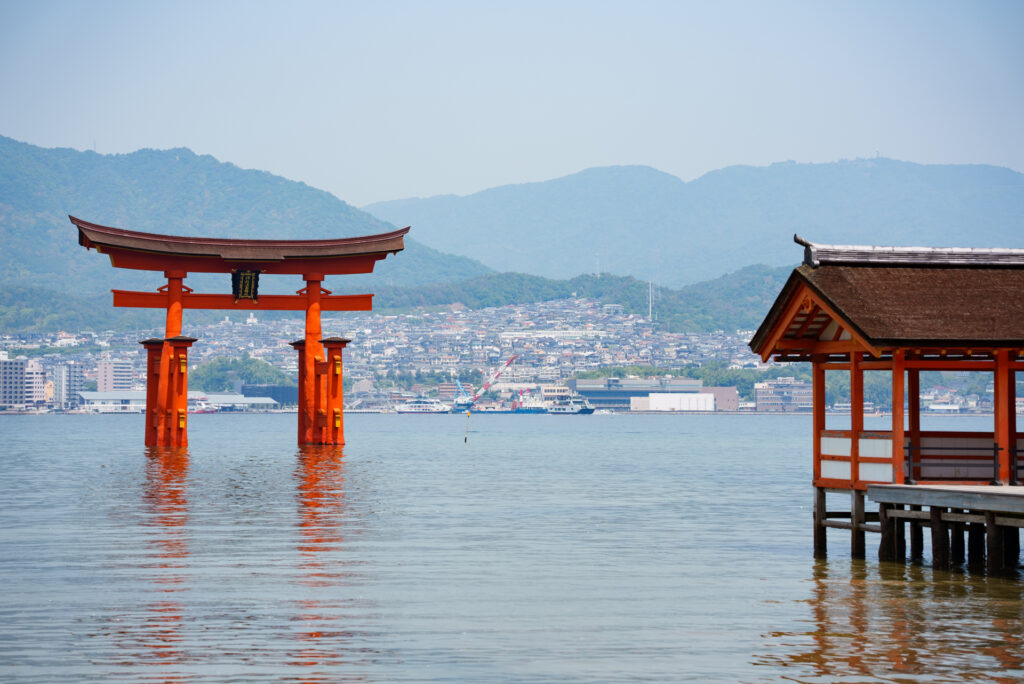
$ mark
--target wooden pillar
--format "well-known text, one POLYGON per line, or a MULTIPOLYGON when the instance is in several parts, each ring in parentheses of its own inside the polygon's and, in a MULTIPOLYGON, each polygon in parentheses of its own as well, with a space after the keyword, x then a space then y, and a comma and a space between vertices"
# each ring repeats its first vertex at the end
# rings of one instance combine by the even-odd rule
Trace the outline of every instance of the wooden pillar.
POLYGON ((892 505, 885 503, 879 503, 879 522, 881 537, 878 552, 878 557, 879 561, 894 561, 896 556, 895 519, 889 515, 892 505))
POLYGON ((950 564, 950 541, 947 523, 942 518, 942 513, 946 510, 942 507, 932 506, 930 510, 930 523, 933 558, 933 567, 937 569, 948 569, 950 564))
MULTIPOLYGON (((951 565, 960 565, 964 563, 965 559, 965 545, 964 541, 965 523, 959 522, 954 522, 949 524, 950 534, 950 561, 951 565)), ((963 509, 950 509, 954 513, 963 513, 963 509)))
MULTIPOLYGON (((906 542, 906 525, 904 519, 898 518, 896 521, 895 533, 896 537, 895 542, 896 559, 901 562, 905 562, 907 553, 906 542)), ((895 509, 903 510, 903 504, 893 505, 895 509)))
MULTIPOLYGON (((910 554, 911 560, 919 560, 923 558, 923 531, 921 525, 917 519, 910 521, 910 554)), ((921 505, 912 505, 908 508, 913 511, 921 511, 921 505)))
POLYGON ((862 559, 866 557, 865 546, 865 533, 863 526, 865 523, 865 513, 864 509, 865 499, 864 491, 853 489, 851 493, 851 557, 857 559, 862 559))
POLYGON ((981 523, 968 523, 968 566, 972 568, 980 568, 985 566, 985 526, 981 523))
POLYGON ((146 446, 156 446, 158 437, 157 422, 159 383, 162 349, 165 341, 160 338, 150 338, 139 342, 147 351, 146 378, 146 398, 144 442, 146 446))
POLYGON ((814 505, 814 558, 827 558, 827 530, 825 523, 827 519, 826 498, 826 492, 825 488, 815 486, 814 505))
POLYGON ((825 371, 822 365, 823 359, 815 355, 812 359, 812 406, 813 480, 816 484, 821 477, 821 447, 822 433, 825 428, 825 371))
POLYGON ((994 573, 1002 571, 1004 566, 1003 561, 1004 561, 1003 536, 1002 531, 995 523, 995 513, 991 511, 985 511, 985 518, 986 544, 986 566, 988 571, 994 573))
POLYGON ((861 365, 863 355, 859 352, 851 352, 850 357, 850 386, 851 408, 850 475, 851 485, 855 486, 860 481, 859 470, 859 447, 860 437, 864 429, 863 406, 864 402, 863 393, 863 369, 861 365))
POLYGON ((1005 568, 1014 569, 1018 566, 1020 551, 1020 536, 1019 529, 1015 527, 1003 527, 1003 547, 1004 551, 1003 558, 1005 568))
MULTIPOLYGON (((909 424, 910 438, 910 452, 913 456, 913 461, 919 463, 921 453, 920 448, 921 442, 920 419, 920 369, 908 369, 906 394, 907 398, 907 420, 909 424)), ((908 475, 908 482, 916 479, 915 474, 911 471, 908 475)))
POLYGON ((306 415, 307 407, 307 390, 306 377, 305 340, 297 340, 289 344, 298 352, 298 388, 297 441, 299 446, 307 444, 307 419, 306 415))
POLYGON ((170 362, 168 366, 169 375, 167 384, 168 388, 167 406, 168 414, 168 446, 175 447, 184 447, 188 445, 187 431, 188 387, 187 383, 188 369, 187 353, 190 346, 195 342, 196 338, 179 335, 165 340, 170 349, 170 362))
POLYGON ((307 286, 299 292, 306 294, 305 343, 303 356, 305 369, 303 390, 300 390, 300 402, 304 401, 305 406, 304 417, 305 428, 301 444, 309 444, 322 443, 322 434, 323 425, 318 426, 318 411, 323 407, 325 398, 323 385, 317 382, 316 363, 323 361, 323 348, 320 340, 322 336, 321 323, 321 294, 325 292, 321 286, 324 276, 318 273, 303 274, 307 286), (317 435, 318 428, 321 434, 317 435))
POLYGON ((171 366, 171 346, 168 340, 181 335, 182 318, 183 280, 188 274, 182 271, 165 271, 164 275, 167 279, 167 285, 160 289, 167 294, 167 303, 165 333, 165 339, 162 347, 158 385, 156 413, 156 446, 171 446, 171 425, 168 401, 170 396, 171 366))
POLYGON ((1016 441, 1015 410, 1015 372, 1010 366, 1011 361, 1009 349, 999 349, 994 352, 996 363, 994 386, 995 441, 999 448, 999 470, 997 480, 1004 485, 1010 482, 1010 450, 1015 447, 1016 441))
POLYGON ((343 350, 351 340, 346 338, 336 337, 330 337, 320 340, 325 349, 326 359, 325 363, 326 377, 325 375, 326 396, 325 409, 327 421, 327 428, 325 432, 325 444, 344 445, 343 364, 343 350))
POLYGON ((892 443, 893 465, 893 482, 897 484, 904 484, 905 476, 904 389, 905 351, 901 349, 893 352, 892 365, 892 443))

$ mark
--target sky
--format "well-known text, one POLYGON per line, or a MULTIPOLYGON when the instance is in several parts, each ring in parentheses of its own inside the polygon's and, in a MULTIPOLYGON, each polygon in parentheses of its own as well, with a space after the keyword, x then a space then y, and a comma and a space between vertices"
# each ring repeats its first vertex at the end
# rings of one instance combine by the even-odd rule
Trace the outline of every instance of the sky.
POLYGON ((389 199, 450 193, 464 195, 498 185, 546 180, 596 166, 643 163, 687 180, 735 164, 765 165, 780 161, 825 162, 878 155, 921 163, 982 163, 1024 169, 1024 2, 722 1, 453 2, 192 0, 111 2, 0 0, 0 135, 45 147, 68 147, 108 154, 181 147, 247 168, 264 170, 323 189, 356 206, 389 199))

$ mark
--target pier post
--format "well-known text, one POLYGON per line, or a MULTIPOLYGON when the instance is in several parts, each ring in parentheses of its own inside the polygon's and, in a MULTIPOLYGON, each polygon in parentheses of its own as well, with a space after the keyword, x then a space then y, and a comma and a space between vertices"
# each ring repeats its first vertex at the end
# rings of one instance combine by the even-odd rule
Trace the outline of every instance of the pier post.
MULTIPOLYGON (((949 524, 950 532, 950 561, 951 565, 961 565, 965 560, 965 548, 964 539, 965 523, 959 522, 954 522, 949 524)), ((951 512, 958 513, 963 513, 963 509, 951 509, 951 512)))
MULTIPOLYGON (((912 561, 923 559, 923 531, 919 522, 915 519, 910 522, 910 556, 912 561)), ((916 511, 922 511, 921 505, 911 505, 909 510, 916 511)))
POLYGON ((819 487, 815 487, 814 504, 814 515, 813 519, 814 531, 814 558, 827 558, 827 529, 825 525, 827 519, 826 510, 826 492, 825 488, 819 487))
POLYGON ((987 570, 991 573, 1000 572, 1003 568, 1003 535, 1001 529, 995 524, 995 513, 991 511, 985 511, 985 517, 986 539, 987 552, 986 563, 987 570))
POLYGON ((942 513, 946 510, 942 507, 930 506, 930 523, 933 557, 933 567, 937 569, 948 569, 950 565, 950 542, 948 525, 942 518, 942 513))
POLYGON ((879 520, 881 535, 878 554, 879 561, 893 561, 896 557, 896 550, 895 519, 889 516, 890 504, 881 503, 879 506, 879 520))
MULTIPOLYGON (((896 518, 895 533, 896 536, 895 545, 896 559, 904 563, 906 562, 907 549, 906 544, 906 525, 903 518, 896 518)), ((903 510, 903 504, 896 504, 892 506, 895 509, 903 510)))
POLYGON ((863 526, 865 522, 864 502, 864 492, 859 490, 851 490, 851 557, 857 559, 862 559, 866 557, 865 548, 865 533, 863 526))
POLYGON ((968 566, 971 568, 980 568, 985 566, 985 528, 983 524, 979 523, 970 523, 967 525, 968 531, 968 566))
POLYGON ((1003 540, 1004 556, 1004 567, 1008 569, 1012 569, 1016 568, 1019 562, 1020 546, 1020 540, 1019 529, 1015 527, 1003 527, 1004 536, 1003 540))

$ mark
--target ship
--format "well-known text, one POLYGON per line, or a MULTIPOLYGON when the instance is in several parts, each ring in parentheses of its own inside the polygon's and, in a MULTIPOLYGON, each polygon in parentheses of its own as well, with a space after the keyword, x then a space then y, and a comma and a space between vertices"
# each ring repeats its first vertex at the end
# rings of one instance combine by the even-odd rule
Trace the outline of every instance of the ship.
POLYGON ((426 413, 430 414, 443 413, 449 413, 452 407, 434 399, 420 397, 395 406, 396 413, 426 413))
POLYGON ((557 400, 547 410, 547 414, 564 415, 586 415, 593 414, 595 409, 586 398, 577 395, 557 400))

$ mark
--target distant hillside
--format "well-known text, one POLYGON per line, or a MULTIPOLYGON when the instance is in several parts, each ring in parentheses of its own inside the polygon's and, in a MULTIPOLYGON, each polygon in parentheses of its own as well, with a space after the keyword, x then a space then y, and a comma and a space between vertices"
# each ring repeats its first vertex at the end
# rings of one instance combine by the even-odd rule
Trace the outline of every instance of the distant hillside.
MULTIPOLYGON (((84 296, 105 292, 112 287, 152 287, 161 280, 148 274, 112 269, 107 258, 78 246, 76 230, 67 219, 69 213, 93 222, 136 230, 183 235, 295 239, 348 236, 386 232, 395 227, 354 208, 326 192, 261 171, 245 170, 184 149, 162 151, 145 150, 123 155, 107 155, 63 149, 45 149, 0 137, 0 284, 41 287, 84 296)), ((374 283, 413 284, 462 279, 491 271, 471 259, 443 254, 407 237, 405 252, 377 264, 374 275, 353 277, 361 289, 373 288, 374 283)), ((226 276, 189 276, 188 284, 201 289, 227 292, 226 276)), ((302 286, 300 280, 281 277, 261 281, 261 292, 293 291, 302 286)))
POLYGON ((495 269, 564 278, 598 270, 676 286, 712 278, 750 263, 787 264, 799 259, 802 252, 791 242, 794 232, 814 241, 830 243, 1024 247, 1024 175, 1005 168, 976 165, 922 165, 885 159, 869 159, 823 164, 778 163, 767 167, 728 167, 687 183, 671 175, 643 166, 595 168, 555 180, 494 188, 464 197, 452 195, 376 203, 363 208, 391 223, 416 225, 418 239, 440 250, 470 256, 495 269))
MULTIPOLYGON (((515 273, 505 273, 482 276, 458 283, 445 283, 409 288, 385 287, 375 295, 375 310, 383 310, 458 304, 474 309, 512 304, 527 304, 576 296, 597 299, 605 303, 621 304, 627 312, 646 315, 648 311, 648 284, 631 277, 583 275, 569 280, 555 280, 515 273)), ((756 328, 792 271, 792 267, 773 268, 756 264, 713 280, 695 284, 676 290, 660 287, 654 289, 653 310, 658 322, 667 330, 678 332, 749 329, 756 328)))
MULTIPOLYGON (((648 284, 630 277, 584 275, 568 280, 555 280, 523 274, 505 273, 484 275, 456 283, 440 283, 408 287, 382 286, 376 290, 374 309, 383 312, 458 304, 475 309, 512 304, 527 304, 577 296, 597 299, 605 303, 621 304, 627 312, 646 315, 648 310, 648 284)), ((750 266, 729 275, 676 290, 654 287, 653 311, 658 322, 666 330, 680 332, 751 329, 758 325, 791 271, 791 267, 750 266)), ((146 329, 163 326, 162 311, 111 308, 109 294, 88 296, 56 295, 52 291, 36 287, 0 286, 0 331, 10 333, 27 331, 48 332, 59 330, 146 329)), ((212 311, 188 311, 188 323, 209 323, 221 317, 224 313, 212 311)), ((262 312, 261 319, 288 313, 262 312)))

